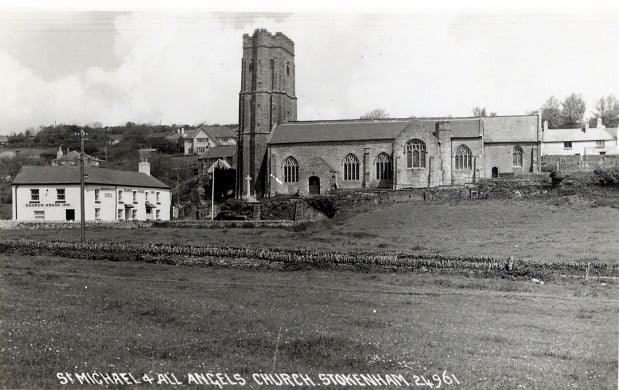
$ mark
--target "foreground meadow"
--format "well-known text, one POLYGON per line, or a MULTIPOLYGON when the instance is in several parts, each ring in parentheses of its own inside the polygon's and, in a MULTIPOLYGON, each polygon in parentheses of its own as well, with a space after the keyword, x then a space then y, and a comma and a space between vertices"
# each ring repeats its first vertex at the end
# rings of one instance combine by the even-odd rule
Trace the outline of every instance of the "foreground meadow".
MULTIPOLYGON (((88 227, 87 239, 97 241, 163 243, 186 245, 209 245, 256 248, 307 248, 343 252, 398 253, 430 254, 437 253, 447 256, 477 256, 530 258, 545 262, 562 261, 582 261, 619 263, 617 240, 619 233, 619 208, 566 204, 559 206, 540 201, 506 200, 487 200, 483 201, 464 201, 452 204, 434 203, 401 203, 374 207, 362 206, 355 210, 344 212, 330 220, 309 224, 296 229, 175 229, 171 228, 127 229, 100 227, 88 227)), ((0 235, 2 239, 21 239, 79 241, 79 229, 57 230, 1 230, 0 235)))
POLYGON ((167 372, 186 385, 189 373, 219 373, 246 378, 248 388, 260 387, 251 378, 254 373, 303 373, 319 384, 319 373, 402 375, 412 385, 423 376, 431 383, 433 375, 454 375, 462 383, 442 384, 442 388, 481 389, 526 388, 612 388, 616 385, 618 324, 617 284, 609 282, 557 278, 543 286, 522 280, 482 279, 454 275, 369 273, 343 271, 307 270, 290 272, 82 260, 46 257, 0 257, 0 387, 13 388, 81 387, 62 385, 57 373, 125 372, 137 378, 167 372))

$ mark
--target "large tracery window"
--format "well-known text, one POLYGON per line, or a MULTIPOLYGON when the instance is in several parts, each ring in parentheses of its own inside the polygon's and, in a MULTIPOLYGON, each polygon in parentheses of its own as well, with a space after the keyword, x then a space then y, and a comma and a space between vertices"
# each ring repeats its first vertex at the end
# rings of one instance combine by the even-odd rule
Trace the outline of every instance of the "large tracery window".
POLYGON ((344 160, 344 180, 359 180, 359 161, 355 155, 349 153, 344 160))
POLYGON ((523 165, 523 150, 519 145, 515 145, 513 149, 513 166, 518 167, 522 167, 523 165))
POLYGON ((392 167, 391 160, 390 156, 385 153, 380 153, 376 159, 376 180, 392 180, 392 167))
POLYGON ((299 169, 297 161, 292 157, 288 157, 284 162, 283 166, 284 170, 284 183, 293 183, 298 182, 298 173, 299 169))
POLYGON ((426 146, 424 142, 418 139, 413 139, 406 144, 407 164, 407 168, 426 168, 426 146))
POLYGON ((460 145, 457 150, 455 156, 455 170, 471 170, 472 166, 473 158, 471 150, 465 145, 460 145))

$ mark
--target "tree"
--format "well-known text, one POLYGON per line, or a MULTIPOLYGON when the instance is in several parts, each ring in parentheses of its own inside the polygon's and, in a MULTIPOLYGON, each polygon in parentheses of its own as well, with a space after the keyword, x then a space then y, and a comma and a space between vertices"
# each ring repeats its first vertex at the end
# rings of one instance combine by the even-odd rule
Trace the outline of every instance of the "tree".
POLYGON ((596 118, 601 118, 603 124, 607 127, 613 128, 619 126, 619 102, 614 95, 610 95, 606 97, 607 98, 602 97, 596 102, 594 116, 596 118))
POLYGON ((548 127, 554 129, 561 127, 562 121, 560 103, 556 97, 550 96, 541 108, 541 112, 542 120, 548 122, 548 127))
POLYGON ((586 108, 584 100, 581 94, 572 93, 572 94, 566 97, 562 103, 562 109, 561 114, 562 122, 562 126, 569 128, 581 127, 583 122, 583 118, 586 108))
POLYGON ((365 113, 359 118, 362 119, 384 119, 389 118, 389 114, 383 109, 382 108, 378 108, 365 113))
POLYGON ((473 107, 472 112, 473 116, 478 117, 483 117, 490 116, 492 117, 497 115, 496 112, 492 112, 488 114, 485 107, 481 107, 475 106, 477 107, 473 107))

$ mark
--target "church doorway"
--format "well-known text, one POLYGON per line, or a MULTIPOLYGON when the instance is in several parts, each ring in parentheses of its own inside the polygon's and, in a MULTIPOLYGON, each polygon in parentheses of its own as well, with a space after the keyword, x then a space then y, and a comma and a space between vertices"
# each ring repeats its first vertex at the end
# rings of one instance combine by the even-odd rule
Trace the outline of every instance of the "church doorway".
POLYGON ((493 167, 492 170, 492 178, 498 178, 499 174, 499 172, 497 167, 493 167))
POLYGON ((313 176, 309 177, 309 194, 314 195, 319 195, 320 193, 320 178, 316 176, 313 176))

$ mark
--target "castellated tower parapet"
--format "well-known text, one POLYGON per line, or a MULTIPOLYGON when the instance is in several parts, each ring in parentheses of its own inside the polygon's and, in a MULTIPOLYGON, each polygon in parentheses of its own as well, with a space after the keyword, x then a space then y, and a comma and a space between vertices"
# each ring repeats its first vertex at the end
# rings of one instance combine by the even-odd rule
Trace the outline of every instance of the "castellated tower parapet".
POLYGON ((239 127, 237 187, 237 194, 247 192, 245 177, 252 177, 250 192, 261 198, 265 192, 267 157, 266 159, 267 143, 271 132, 278 124, 297 120, 297 106, 295 89, 294 42, 280 32, 273 34, 264 29, 256 29, 253 35, 243 34, 243 48, 241 86, 239 97, 239 127))

